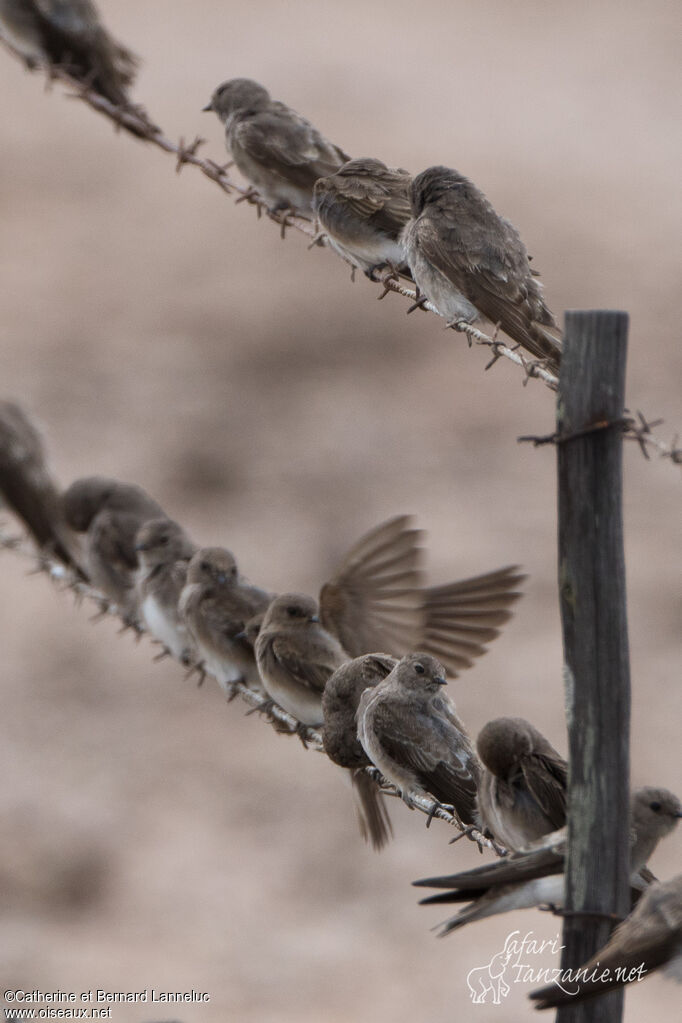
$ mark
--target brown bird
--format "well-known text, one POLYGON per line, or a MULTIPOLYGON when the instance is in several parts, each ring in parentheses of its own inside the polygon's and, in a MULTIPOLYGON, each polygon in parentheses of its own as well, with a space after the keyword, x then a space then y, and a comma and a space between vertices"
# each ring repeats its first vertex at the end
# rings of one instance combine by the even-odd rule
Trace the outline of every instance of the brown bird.
POLYGON ((644 893, 632 912, 616 929, 605 946, 577 970, 581 979, 554 983, 530 993, 529 998, 537 1002, 536 1008, 544 1009, 577 1003, 601 994, 658 970, 682 984, 682 873, 668 881, 653 883, 644 893))
POLYGON ((326 682, 336 669, 348 660, 348 655, 336 638, 321 624, 317 602, 311 597, 300 594, 283 594, 272 601, 264 617, 256 642, 255 650, 259 672, 266 692, 277 704, 297 719, 302 725, 315 727, 322 724, 322 695, 326 682))
POLYGON ((387 267, 411 277, 400 238, 403 229, 411 217, 410 187, 411 177, 406 170, 389 168, 376 158, 352 159, 334 173, 315 182, 313 193, 313 211, 332 248, 373 280, 377 270, 387 267))
POLYGON ((96 7, 90 0, 0 0, 0 36, 25 59, 30 68, 37 64, 61 67, 74 78, 88 86, 116 105, 128 105, 128 90, 134 80, 138 59, 131 51, 114 40, 101 23, 96 7))
POLYGON ((148 520, 166 517, 162 508, 140 487, 104 477, 86 477, 76 481, 62 494, 62 510, 67 525, 76 532, 84 534, 85 551, 84 566, 89 581, 115 604, 123 617, 130 622, 137 620, 137 604, 135 592, 135 574, 139 566, 135 546, 138 530, 148 520))
POLYGON ((414 178, 411 188, 412 218, 404 229, 402 242, 413 277, 420 290, 433 304, 450 326, 462 321, 472 324, 483 318, 499 326, 510 338, 537 358, 546 360, 551 369, 557 370, 562 346, 553 333, 557 330, 555 319, 543 300, 541 287, 531 269, 526 249, 514 226, 498 215, 482 192, 459 172, 442 166, 430 167, 414 178))
POLYGON ((387 843, 392 833, 390 821, 384 798, 377 784, 364 769, 372 764, 358 740, 356 716, 361 696, 365 689, 373 687, 390 673, 397 662, 395 658, 382 654, 368 654, 345 662, 331 676, 326 683, 322 696, 323 728, 323 743, 326 753, 334 763, 350 771, 351 783, 359 801, 358 816, 362 835, 378 851, 387 843))
POLYGON ((240 576, 234 557, 231 552, 223 548, 202 548, 195 553, 188 566, 186 582, 180 598, 179 613, 188 630, 206 670, 214 676, 227 696, 232 696, 234 682, 243 682, 250 687, 263 690, 255 659, 252 639, 243 634, 247 623, 266 610, 273 595, 251 584, 240 576))
POLYGON ((193 659, 193 644, 178 608, 179 599, 187 577, 187 565, 197 548, 177 523, 169 519, 161 518, 148 521, 137 531, 134 547, 139 564, 135 580, 136 601, 141 619, 152 636, 159 640, 172 656, 188 665, 193 659))
MULTIPOLYGON (((457 874, 416 881, 414 885, 448 889, 444 893, 423 899, 421 904, 460 902, 471 903, 442 925, 441 937, 467 923, 504 912, 547 904, 557 908, 564 905, 564 868, 566 845, 566 828, 545 836, 527 850, 513 854, 497 862, 457 874)), ((659 788, 646 787, 635 792, 631 799, 632 842, 631 847, 631 885, 641 891, 649 881, 639 874, 660 841, 674 830, 682 814, 682 804, 670 791, 659 788)))
POLYGON ((238 78, 224 82, 215 90, 209 103, 203 110, 215 112, 225 126, 227 149, 239 170, 256 188, 268 204, 272 212, 288 209, 301 216, 311 218, 313 187, 317 179, 332 173, 351 158, 341 149, 324 138, 310 122, 283 103, 271 100, 269 93, 262 85, 250 79, 238 78))
POLYGON ((0 496, 26 526, 40 551, 50 558, 55 558, 79 572, 77 542, 66 525, 61 508, 59 488, 48 467, 44 445, 39 430, 24 410, 14 402, 0 400, 0 496))
POLYGON ((424 653, 413 653, 401 659, 386 678, 362 694, 357 715, 359 740, 368 757, 387 779, 395 784, 408 806, 412 806, 411 792, 430 795, 442 804, 452 806, 463 824, 470 825, 475 822, 475 802, 480 766, 467 732, 457 715, 455 707, 442 688, 446 685, 445 668, 433 657, 424 653))
POLYGON ((487 827, 497 841, 508 849, 517 851, 545 835, 562 827, 566 820, 567 763, 533 725, 521 718, 504 718, 494 719, 483 727, 477 738, 477 752, 483 766, 478 789, 478 807, 482 827, 487 827))
POLYGON ((326 680, 345 660, 383 649, 400 656, 417 647, 442 659, 453 677, 485 651, 486 644, 499 634, 498 627, 511 617, 507 609, 520 595, 514 588, 523 577, 514 566, 476 578, 429 589, 422 588, 420 532, 412 527, 410 516, 397 516, 366 534, 346 555, 333 578, 321 588, 319 604, 299 594, 286 595, 266 614, 256 646, 256 655, 266 692, 280 705, 305 725, 318 726, 323 722, 321 696, 326 680), (302 667, 313 649, 315 661, 306 670, 302 667), (276 651, 278 644, 287 651, 281 662, 276 651), (281 644, 274 643, 282 633, 281 644))

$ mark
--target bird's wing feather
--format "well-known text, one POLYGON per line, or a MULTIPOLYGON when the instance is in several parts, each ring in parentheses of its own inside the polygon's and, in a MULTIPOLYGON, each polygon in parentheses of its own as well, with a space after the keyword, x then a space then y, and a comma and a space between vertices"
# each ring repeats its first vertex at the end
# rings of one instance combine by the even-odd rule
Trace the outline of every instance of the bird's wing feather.
POLYGON ((555 829, 562 827, 566 820, 566 795, 568 771, 568 765, 559 755, 533 754, 522 759, 520 767, 527 787, 555 829))
POLYGON ((474 659, 485 653, 488 644, 499 635, 499 628, 513 615, 509 608, 522 595, 517 586, 526 578, 517 565, 505 568, 450 584, 426 589, 423 595, 424 621, 423 634, 419 642, 419 648, 439 658, 453 678, 462 670, 471 666, 474 659))
POLYGON ((415 648, 420 632, 420 574, 421 548, 417 545, 421 535, 419 531, 409 528, 411 520, 408 516, 399 516, 383 524, 364 536, 348 553, 332 579, 323 586, 320 595, 320 612, 323 626, 335 635, 351 657, 378 651, 401 655, 415 648))
POLYGON ((275 637, 270 644, 271 653, 278 667, 304 687, 319 693, 323 692, 327 680, 338 665, 333 657, 325 656, 325 650, 312 648, 305 660, 293 655, 287 644, 281 638, 275 637))

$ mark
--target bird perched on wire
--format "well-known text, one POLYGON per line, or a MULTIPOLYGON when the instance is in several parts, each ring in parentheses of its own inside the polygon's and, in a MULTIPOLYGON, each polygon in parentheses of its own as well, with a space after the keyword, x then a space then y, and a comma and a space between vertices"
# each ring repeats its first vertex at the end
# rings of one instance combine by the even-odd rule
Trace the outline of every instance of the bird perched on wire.
POLYGON ((197 547, 178 524, 171 519, 161 518, 147 521, 138 530, 135 538, 134 549, 140 563, 135 579, 136 601, 141 619, 152 636, 159 640, 171 655, 187 665, 193 660, 193 644, 178 608, 181 593, 186 581, 188 564, 197 547))
MULTIPOLYGON (((544 905, 562 908, 564 900, 564 867, 566 847, 566 828, 543 837, 527 849, 494 863, 453 875, 424 879, 413 883, 418 886, 444 888, 445 892, 422 900, 422 904, 461 902, 471 903, 442 925, 439 934, 443 936, 467 923, 508 911, 544 905)), ((640 891, 647 885, 651 875, 646 880, 639 875, 661 839, 674 830, 682 816, 682 805, 677 797, 666 789, 646 787, 636 791, 631 798, 631 830, 632 836, 630 856, 631 884, 640 891)))
POLYGON ((315 182, 313 193, 313 211, 332 248, 374 281, 376 271, 387 267, 397 273, 411 277, 400 238, 401 234, 412 214, 409 190, 412 178, 407 171, 388 167, 377 158, 352 159, 334 173, 315 182))
POLYGON ((417 286, 451 326, 461 322, 469 324, 485 319, 500 327, 513 341, 554 370, 558 368, 561 350, 555 319, 544 301, 537 276, 531 269, 527 251, 517 231, 511 223, 498 215, 484 194, 470 181, 457 171, 443 166, 434 166, 417 175, 411 185, 412 217, 401 236, 406 258, 417 286))
POLYGON ((520 595, 516 587, 523 577, 515 566, 472 579, 433 588, 424 588, 421 570, 421 532, 411 527, 410 516, 398 516, 368 532, 346 555, 331 580, 323 585, 317 602, 304 594, 287 593, 269 605, 256 642, 256 655, 263 683, 270 697, 306 726, 320 726, 323 721, 321 696, 328 678, 346 659, 381 650, 400 656, 417 647, 438 656, 454 675, 482 653, 510 615, 508 608, 520 595))
POLYGON ((445 669, 434 657, 424 653, 414 653, 402 658, 384 680, 361 694, 357 718, 359 740, 369 759, 387 779, 395 784, 408 806, 412 806, 410 792, 435 797, 438 803, 451 807, 464 825, 475 824, 475 803, 480 766, 469 736, 444 688, 446 684, 445 669))
POLYGON ((390 673, 397 663, 396 659, 385 654, 373 653, 352 659, 342 664, 326 682, 322 696, 322 710, 324 722, 322 734, 325 752, 334 763, 349 770, 353 788, 359 800, 358 813, 361 832, 365 839, 371 841, 374 848, 379 851, 391 837, 392 829, 384 798, 376 782, 363 768, 373 766, 357 736, 357 712, 361 696, 365 689, 374 687, 390 673))
POLYGON ((132 85, 138 63, 137 57, 126 47, 115 41, 101 23, 96 6, 89 0, 0 0, 0 36, 27 61, 28 65, 58 66, 72 77, 98 93, 117 106, 128 106, 128 89, 132 85))
POLYGON ((577 1003, 601 994, 658 970, 678 982, 682 982, 682 873, 668 881, 652 883, 646 890, 632 912, 615 930, 607 943, 588 961, 577 969, 575 982, 551 984, 531 992, 528 997, 537 1002, 536 1008, 544 1009, 577 1003))
POLYGON ((68 566, 84 577, 79 561, 78 542, 65 523, 61 505, 60 489, 48 466, 44 443, 38 428, 21 406, 11 401, 0 401, 0 496, 26 526, 41 553, 68 566))
POLYGON ((232 695, 234 682, 242 682, 253 688, 262 690, 253 647, 253 636, 245 634, 246 625, 263 613, 269 605, 273 595, 251 584, 241 576, 232 553, 224 548, 202 548, 195 553, 188 567, 185 585, 180 596, 179 613, 193 641, 205 669, 214 677, 228 697, 232 695))
POLYGON ((566 820, 567 763, 533 725, 521 718, 503 717, 487 723, 477 737, 476 747, 482 766, 478 789, 478 808, 481 826, 488 829, 495 839, 509 850, 519 850, 541 837, 562 827, 566 820))
POLYGON ((335 171, 350 158, 344 151, 329 141, 307 120, 285 104, 271 99, 267 89, 251 79, 237 78, 222 83, 214 92, 204 111, 214 111, 225 127, 227 149, 241 173, 258 190, 272 212, 286 210, 311 219, 313 188, 316 180, 335 171))
POLYGON ((68 487, 61 497, 62 512, 67 526, 77 533, 83 534, 85 571, 90 582, 115 604, 122 617, 131 624, 137 622, 138 614, 135 580, 139 564, 135 548, 138 531, 142 525, 152 519, 166 518, 164 510, 142 488, 113 479, 95 476, 78 479, 68 487))

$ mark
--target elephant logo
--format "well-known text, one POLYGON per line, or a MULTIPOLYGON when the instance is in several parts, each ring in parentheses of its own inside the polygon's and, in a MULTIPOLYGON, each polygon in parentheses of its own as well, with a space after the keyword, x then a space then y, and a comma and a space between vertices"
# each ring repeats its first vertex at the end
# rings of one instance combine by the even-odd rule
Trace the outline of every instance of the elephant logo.
POLYGON ((492 1004, 501 1004, 501 999, 507 996, 510 991, 510 986, 504 981, 504 974, 513 952, 505 947, 503 951, 496 953, 487 965, 471 969, 467 975, 466 981, 474 1004, 483 1004, 487 999, 488 994, 492 993, 492 1004))

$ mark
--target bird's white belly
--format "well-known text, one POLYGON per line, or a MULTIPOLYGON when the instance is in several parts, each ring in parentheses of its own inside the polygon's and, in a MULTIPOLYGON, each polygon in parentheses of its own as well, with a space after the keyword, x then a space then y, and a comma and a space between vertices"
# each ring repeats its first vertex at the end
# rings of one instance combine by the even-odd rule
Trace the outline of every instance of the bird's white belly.
POLYGON ((367 270, 383 263, 390 263, 397 268, 405 264, 405 256, 402 247, 397 243, 387 238, 364 242, 359 241, 347 247, 328 234, 329 245, 343 257, 363 270, 367 270))
POLYGON ((150 595, 143 602, 141 609, 141 614, 148 630, 154 637, 164 644, 176 659, 180 659, 187 645, 186 637, 176 624, 160 606, 155 597, 150 595))
POLYGON ((202 645, 200 645, 200 654, 207 672, 216 679, 220 687, 227 696, 232 696, 232 683, 243 681, 242 674, 238 667, 227 659, 217 657, 216 655, 209 651, 202 645))
POLYGON ((411 265, 414 278, 421 292, 425 294, 438 311, 440 315, 450 322, 461 320, 471 323, 475 322, 479 317, 479 313, 463 294, 457 291, 448 278, 425 260, 421 253, 417 253, 411 265))
POLYGON ((313 727, 322 726, 323 718, 321 700, 321 694, 306 689, 302 686, 287 685, 276 677, 271 676, 263 679, 266 692, 284 710, 306 726, 313 727))

